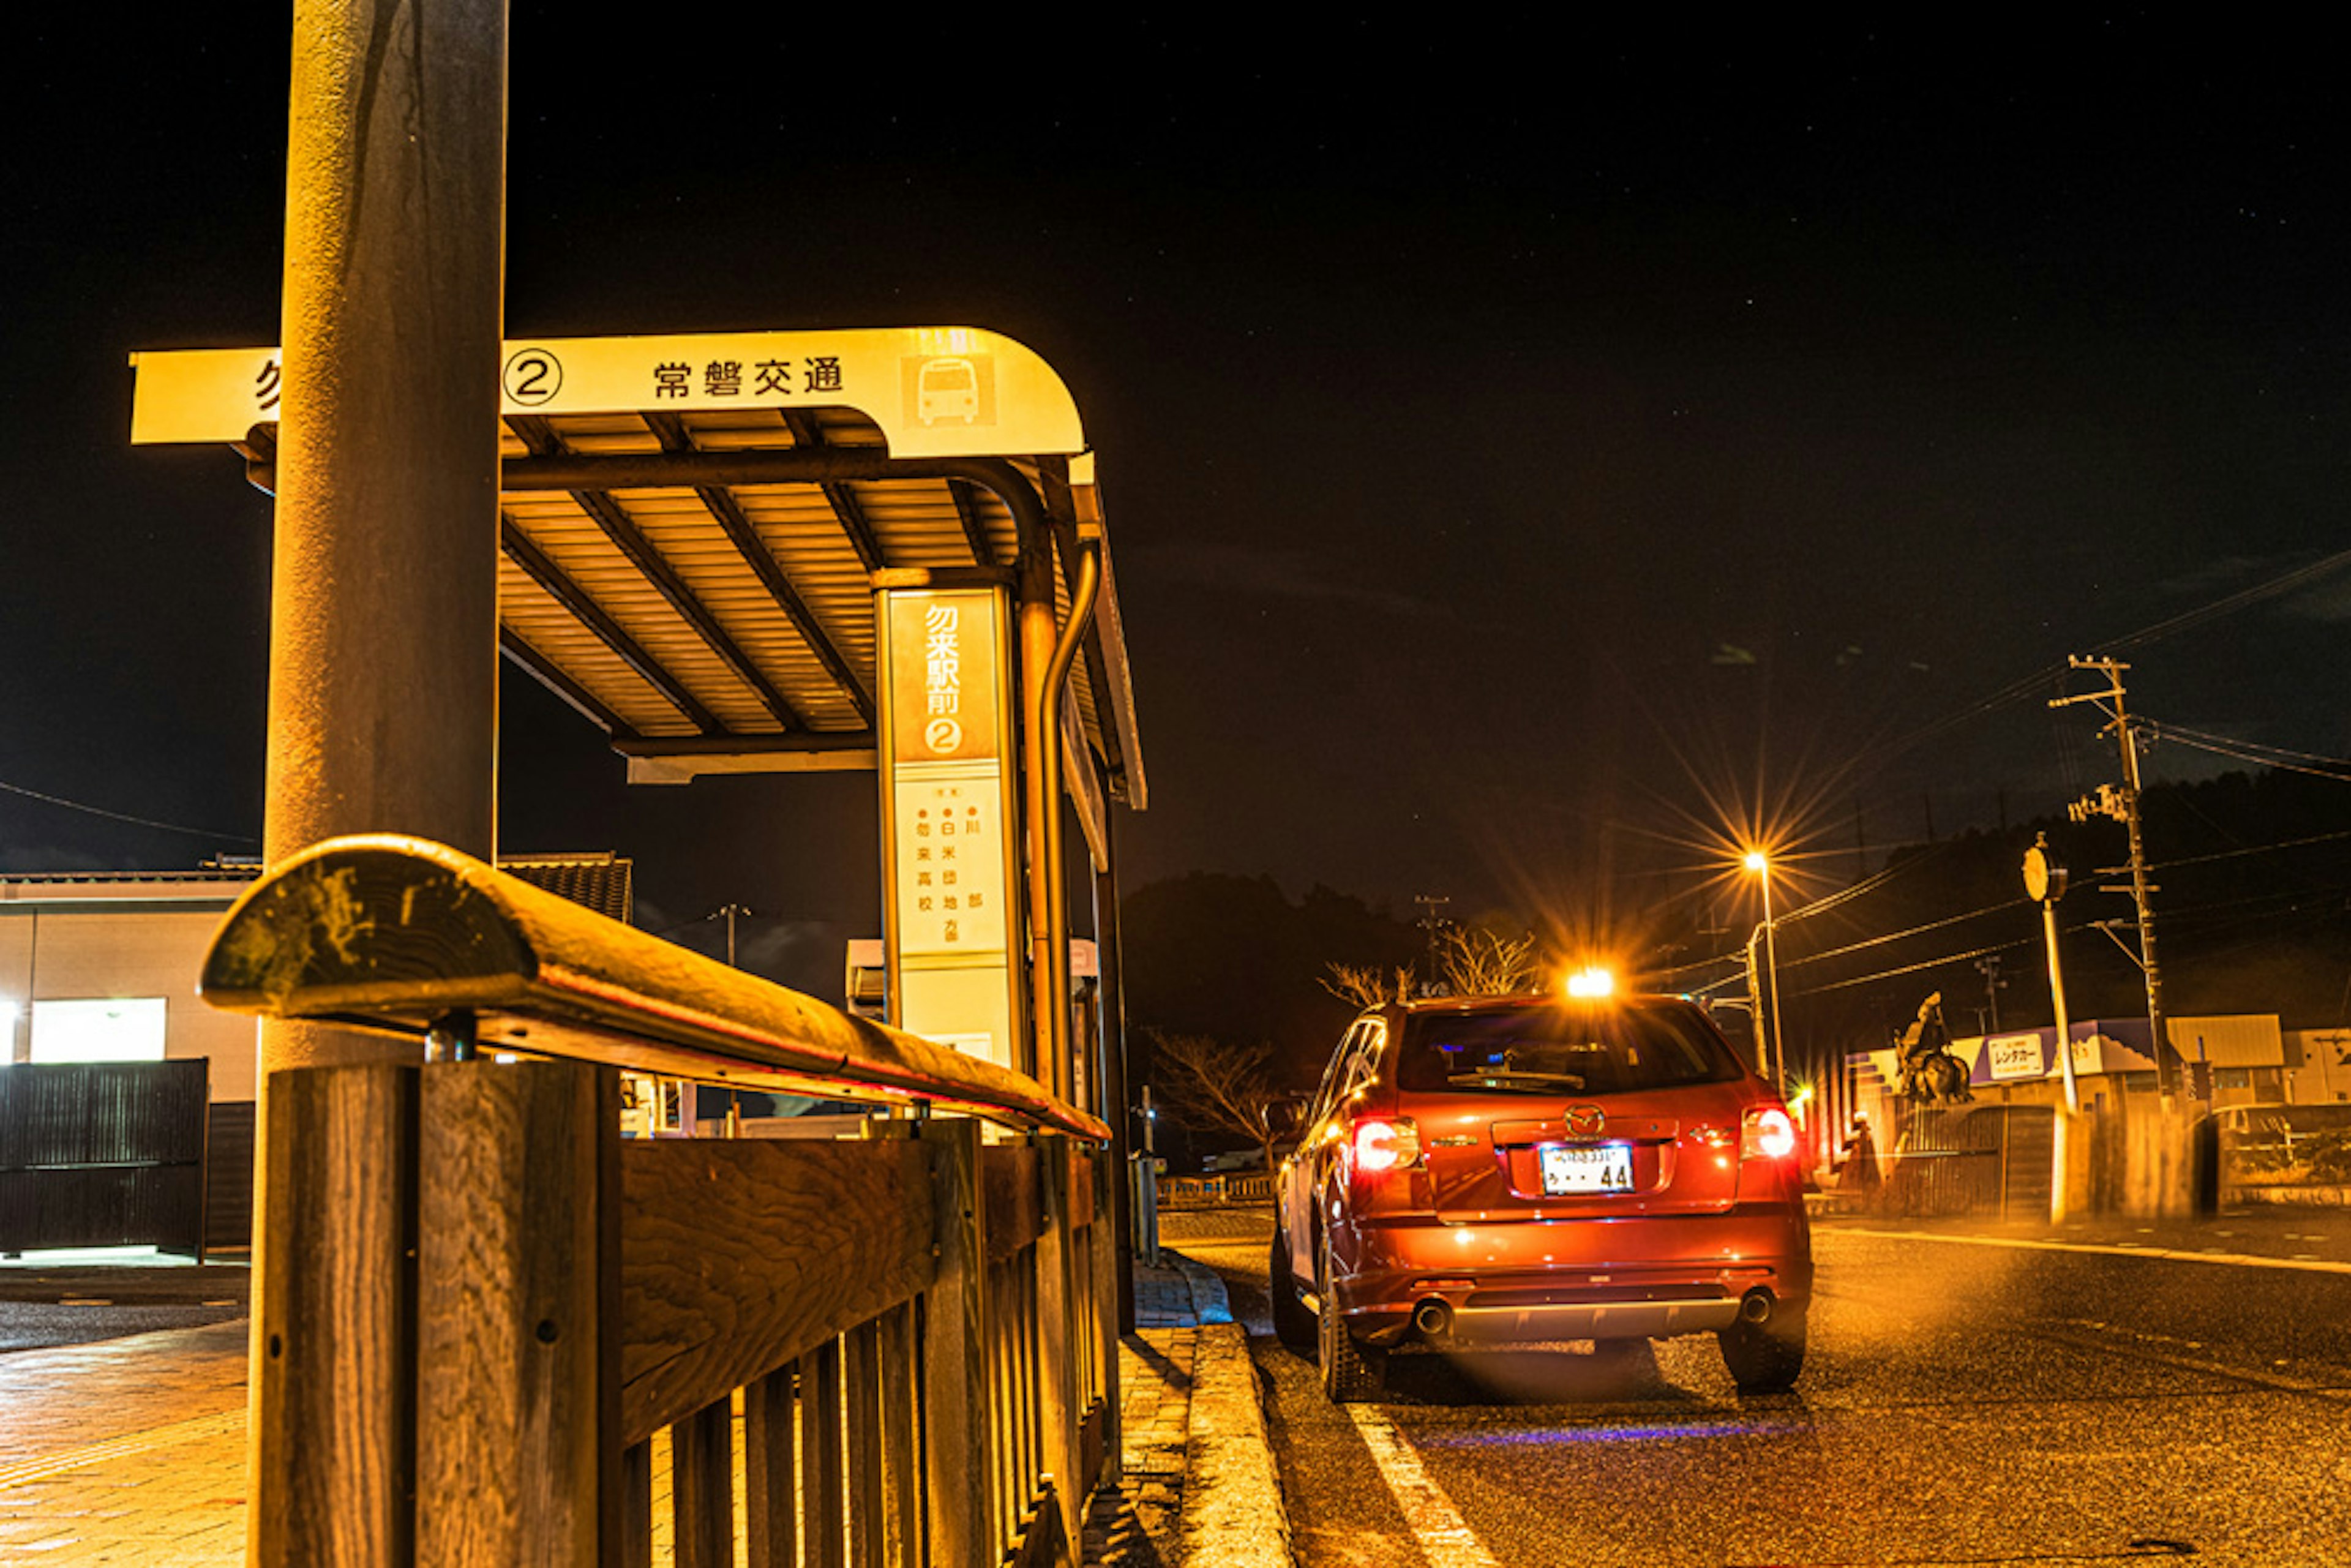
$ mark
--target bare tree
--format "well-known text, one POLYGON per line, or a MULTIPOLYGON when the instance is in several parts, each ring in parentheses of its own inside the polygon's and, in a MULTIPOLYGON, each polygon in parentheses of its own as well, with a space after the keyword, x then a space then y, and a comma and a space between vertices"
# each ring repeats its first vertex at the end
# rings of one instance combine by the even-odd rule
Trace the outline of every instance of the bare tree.
POLYGON ((1478 926, 1456 926, 1444 929, 1438 956, 1442 977, 1449 994, 1458 997, 1514 995, 1538 988, 1542 966, 1533 936, 1510 938, 1478 926))
POLYGON ((1149 1029, 1157 1070, 1152 1087, 1173 1113, 1199 1127, 1238 1134, 1257 1142, 1264 1154, 1268 1171, 1274 1167, 1271 1142, 1260 1114, 1264 1106, 1275 1094, 1270 1044, 1235 1045, 1206 1035, 1173 1034, 1149 1029))
POLYGON ((1317 980, 1324 990, 1337 998, 1357 1008, 1377 1007, 1392 1000, 1408 999, 1412 992, 1412 969, 1407 965, 1395 969, 1392 987, 1375 966, 1353 966, 1332 962, 1326 964, 1326 973, 1317 980))

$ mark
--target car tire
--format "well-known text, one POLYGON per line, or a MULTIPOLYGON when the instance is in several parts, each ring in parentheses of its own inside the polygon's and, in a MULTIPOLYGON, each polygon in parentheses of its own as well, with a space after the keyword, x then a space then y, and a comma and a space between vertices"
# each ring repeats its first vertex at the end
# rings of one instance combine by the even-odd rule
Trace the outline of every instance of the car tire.
POLYGON ((1377 1397, 1384 1387, 1384 1355, 1357 1345, 1338 1309, 1330 1283, 1332 1273, 1328 1233, 1319 1242, 1316 1278, 1320 1306, 1316 1325, 1318 1360, 1325 1393, 1334 1404, 1363 1403, 1377 1397))
POLYGON ((1295 1276, 1285 1227, 1278 1224, 1271 1244, 1269 1271, 1272 1322, 1277 1338, 1284 1345, 1303 1354, 1317 1349, 1317 1328, 1314 1313, 1305 1306, 1295 1276))
POLYGON ((1717 1333, 1727 1369, 1740 1393, 1760 1393, 1783 1390, 1794 1385, 1804 1364, 1808 1335, 1807 1315, 1804 1311, 1782 1309, 1761 1324, 1741 1321, 1717 1333))

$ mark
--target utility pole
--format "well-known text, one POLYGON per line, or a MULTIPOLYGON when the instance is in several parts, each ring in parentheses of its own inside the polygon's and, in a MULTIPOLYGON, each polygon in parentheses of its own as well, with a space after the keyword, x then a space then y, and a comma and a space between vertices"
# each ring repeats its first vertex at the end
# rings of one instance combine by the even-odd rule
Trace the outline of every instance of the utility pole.
POLYGON ((1451 902, 1448 895, 1415 895, 1414 902, 1425 910, 1422 917, 1417 923, 1427 932, 1428 945, 1427 953, 1428 973, 1424 987, 1425 992, 1435 986, 1438 976, 1437 937, 1442 923, 1437 910, 1451 902))
POLYGON ((729 967, 737 967, 737 921, 738 917, 751 917, 755 912, 738 903, 730 902, 705 917, 712 919, 724 918, 726 923, 726 962, 729 967))
POLYGON ((1989 1032, 1998 1033, 2001 1029, 1997 993, 2009 983, 2001 977, 2001 956, 1994 952, 1976 959, 1975 967, 1984 976, 1989 1022, 1989 1032))
POLYGON ((2084 702, 2112 704, 2110 729, 2118 738, 2125 783, 2119 792, 2106 787, 2068 807, 2070 820, 2079 823, 2096 814, 2121 821, 2126 829, 2131 881, 2128 888, 2101 887, 2102 892, 2128 892, 2134 900, 2139 949, 2137 959, 2144 972, 2151 1035, 2150 1048, 2157 1066, 2158 1094, 2168 1109, 2178 1088, 2169 1062, 2161 979, 2151 895, 2159 889, 2149 880, 2143 839, 2138 749, 2127 716, 2121 674, 2131 666, 2111 658, 2069 656, 2069 669, 2094 671, 2107 677, 2109 689, 2051 700, 2050 706, 2058 707, 2084 702))

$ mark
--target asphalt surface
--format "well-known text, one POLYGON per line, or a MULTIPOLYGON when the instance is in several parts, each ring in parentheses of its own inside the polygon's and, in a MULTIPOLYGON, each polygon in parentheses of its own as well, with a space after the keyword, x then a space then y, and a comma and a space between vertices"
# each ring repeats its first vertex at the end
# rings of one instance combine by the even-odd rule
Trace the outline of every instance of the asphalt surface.
POLYGON ((1437 1568, 1506 1565, 2126 1563, 2180 1559, 2245 1564, 2351 1565, 2351 1274, 2327 1260, 2351 1256, 2351 1214, 2220 1220, 2166 1233, 2127 1224, 1962 1238, 1963 1227, 1825 1225, 1815 1235, 1820 1273, 1808 1369, 1792 1394, 1740 1398, 1709 1336, 1663 1342, 1615 1361, 1573 1352, 1395 1356, 1385 1399, 1350 1414, 1325 1401, 1311 1362, 1278 1346, 1265 1316, 1263 1237, 1207 1236, 1176 1243, 1227 1277, 1269 1397, 1269 1426, 1301 1559, 1308 1568, 1426 1563, 1437 1568))
POLYGON ((251 1270, 241 1263, 196 1265, 171 1260, 141 1265, 94 1265, 54 1267, 16 1261, 0 1267, 0 1353, 80 1344, 163 1330, 189 1328, 241 1318, 247 1312, 251 1270))

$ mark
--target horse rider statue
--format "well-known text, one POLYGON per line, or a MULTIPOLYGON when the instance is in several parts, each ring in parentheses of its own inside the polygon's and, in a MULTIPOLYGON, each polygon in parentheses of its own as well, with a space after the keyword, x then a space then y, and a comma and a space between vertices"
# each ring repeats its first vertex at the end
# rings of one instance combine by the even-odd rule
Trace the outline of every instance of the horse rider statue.
POLYGON ((1950 1051, 1951 1038, 1944 1018, 1940 992, 1931 992, 1920 1005, 1916 1020, 1903 1030, 1899 1042, 1902 1074, 1897 1092, 1917 1104, 1958 1103, 1972 1101, 1967 1066, 1950 1051))

